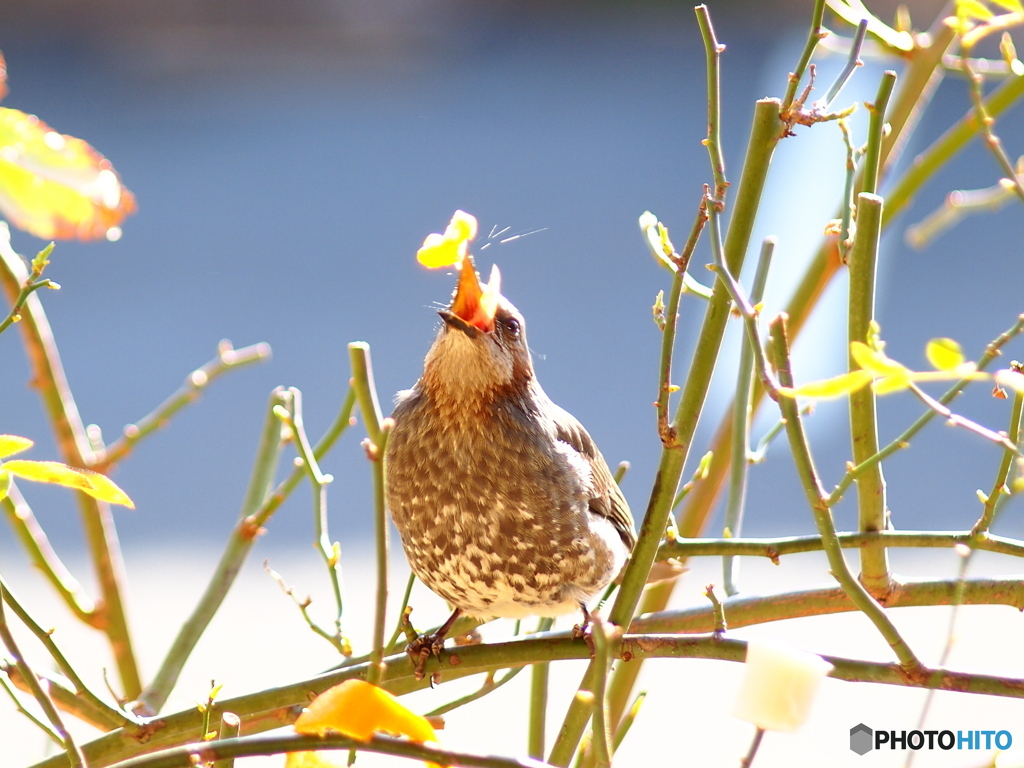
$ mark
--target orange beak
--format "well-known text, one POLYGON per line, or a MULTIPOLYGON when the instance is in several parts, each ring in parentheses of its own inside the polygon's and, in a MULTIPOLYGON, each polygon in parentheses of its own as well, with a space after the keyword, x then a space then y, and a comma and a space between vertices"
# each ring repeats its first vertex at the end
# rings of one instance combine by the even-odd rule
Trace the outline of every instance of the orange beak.
POLYGON ((462 260, 458 284, 449 311, 469 325, 485 332, 494 330, 494 319, 500 295, 500 274, 496 266, 493 267, 488 283, 481 285, 471 255, 467 254, 462 260))

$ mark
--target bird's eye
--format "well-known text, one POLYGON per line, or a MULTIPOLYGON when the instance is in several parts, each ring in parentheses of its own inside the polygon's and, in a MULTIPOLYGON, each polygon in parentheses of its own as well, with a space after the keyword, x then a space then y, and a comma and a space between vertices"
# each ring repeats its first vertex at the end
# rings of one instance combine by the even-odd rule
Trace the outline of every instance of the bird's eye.
POLYGON ((518 336, 520 329, 520 322, 514 318, 508 318, 502 323, 510 336, 514 337, 518 336))

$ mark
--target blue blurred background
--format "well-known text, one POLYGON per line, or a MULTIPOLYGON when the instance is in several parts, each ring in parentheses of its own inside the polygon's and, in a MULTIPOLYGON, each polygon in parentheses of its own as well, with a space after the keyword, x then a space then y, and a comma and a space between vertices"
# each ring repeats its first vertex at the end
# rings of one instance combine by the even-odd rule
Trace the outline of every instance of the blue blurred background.
MULTIPOLYGON (((122 464, 114 477, 137 502, 136 512, 115 512, 126 547, 160 544, 219 547, 237 516, 272 386, 297 386, 304 394, 306 424, 314 440, 333 418, 348 385, 347 341, 368 341, 385 410, 391 394, 414 383, 438 322, 433 303, 448 299, 454 278, 416 265, 413 255, 427 233, 442 230, 456 207, 476 214, 483 235, 474 249, 482 272, 499 263, 507 296, 525 313, 540 380, 551 396, 586 424, 611 463, 633 463, 623 488, 638 517, 642 515, 660 451, 653 411, 660 337, 650 315, 655 294, 670 283, 641 241, 636 218, 649 208, 684 241, 709 172, 705 147, 704 53, 690 4, 682 3, 472 3, 437 0, 293 3, 3 2, 0 46, 8 61, 10 94, 3 104, 37 114, 58 131, 84 138, 111 159, 140 204, 118 243, 58 243, 48 275, 64 287, 43 297, 81 413, 112 441, 123 426, 144 416, 214 353, 219 339, 273 345, 272 361, 227 376, 122 464)), ((973 145, 925 189, 885 236, 878 313, 891 356, 921 368, 927 338, 952 335, 973 358, 1024 309, 1021 205, 966 221, 922 253, 905 246, 901 231, 936 207, 950 189, 992 186, 1000 174, 988 153, 973 145)), ((754 99, 780 95, 802 45, 811 3, 710 2, 719 37, 728 47, 722 61, 724 147, 730 179, 737 182, 754 99)), ((778 235, 780 256, 765 313, 778 312, 840 198, 845 150, 835 125, 819 125, 781 143, 755 237, 778 235)), ((980 511, 973 489, 991 486, 1000 451, 978 438, 936 423, 886 465, 894 524, 901 528, 969 528, 980 511)), ((811 531, 814 526, 782 441, 752 470, 746 533, 769 536, 811 531)), ((355 546, 369 537, 371 483, 358 425, 327 458, 333 536, 355 546)), ((0 336, 0 430, 36 438, 32 459, 56 454, 15 333, 0 336)), ((838 372, 844 362, 842 275, 800 345, 796 374, 805 380, 838 372)), ((839 480, 849 453, 844 409, 823 404, 811 420, 813 447, 827 485, 839 480)), ((965 84, 954 75, 943 84, 925 115, 908 159, 970 107, 965 84)), ((63 492, 23 488, 57 545, 70 549, 80 536, 73 504, 63 492)), ((261 546, 307 546, 314 534, 306 490, 273 518, 261 546)), ((733 387, 730 365, 723 362, 691 456, 690 468, 703 453, 733 387)), ((960 411, 1000 430, 1010 407, 981 385, 957 403, 960 411)), ((882 401, 883 439, 893 438, 922 411, 908 394, 882 401)), ((685 297, 675 379, 682 380, 704 306, 685 297)), ((839 100, 871 99, 886 62, 868 61, 839 100)), ((1024 150, 1024 122, 1018 107, 996 126, 1014 158, 1024 150)), ((1019 503, 998 521, 997 532, 1022 535, 1019 503)), ((32 256, 44 243, 15 231, 15 248, 32 256)), ((837 508, 840 528, 855 526, 852 498, 837 508)), ((705 243, 691 271, 707 283, 705 243)), ((823 84, 843 62, 821 61, 823 84)), ((934 3, 913 13, 927 25, 934 3)), ((770 413, 758 419, 758 434, 775 420, 770 413)))

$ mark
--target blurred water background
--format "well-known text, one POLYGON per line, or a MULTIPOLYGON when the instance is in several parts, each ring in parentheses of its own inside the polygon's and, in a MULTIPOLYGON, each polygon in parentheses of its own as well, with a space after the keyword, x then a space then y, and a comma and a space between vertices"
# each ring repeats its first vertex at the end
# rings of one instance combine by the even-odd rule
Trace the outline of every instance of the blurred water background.
MULTIPOLYGON (((43 297, 80 410, 109 439, 151 410, 228 337, 238 346, 266 340, 274 348, 271 361, 227 376, 122 464, 114 478, 136 500, 136 512, 116 511, 137 605, 153 601, 143 586, 156 573, 175 574, 177 610, 183 617, 236 519, 271 389, 280 383, 303 390, 306 426, 314 440, 331 421, 347 388, 349 340, 368 341, 382 399, 414 383, 437 324, 434 302, 447 300, 454 279, 419 268, 412 256, 427 232, 441 230, 457 207, 476 214, 483 234, 502 232, 475 249, 481 270, 500 264, 506 294, 525 314, 539 378, 550 395, 587 425, 611 463, 632 462, 623 490, 640 517, 661 451, 652 411, 660 337, 650 315, 655 294, 670 282, 641 242, 636 217, 651 209, 684 241, 707 180, 704 56, 691 5, 683 3, 476 3, 422 0, 220 3, 1 1, 0 44, 9 65, 9 106, 36 113, 58 131, 85 138, 111 159, 140 204, 118 243, 58 243, 48 275, 64 287, 43 297)), ((938 175, 884 236, 878 314, 891 356, 921 369, 928 338, 952 335, 973 358, 1024 309, 1021 206, 967 220, 922 252, 905 245, 902 231, 936 207, 950 189, 990 186, 1000 173, 983 148, 974 144, 938 175)), ((810 3, 710 2, 723 54, 723 142, 730 179, 737 181, 755 98, 781 95, 804 40, 810 3)), ((765 314, 777 312, 839 202, 845 150, 835 125, 819 125, 781 143, 754 238, 777 235, 780 266, 772 280, 765 314)), ((978 517, 975 488, 990 488, 1000 450, 937 422, 885 465, 894 524, 900 528, 965 529, 978 517)), ((371 482, 356 426, 322 464, 336 478, 329 496, 332 533, 356 562, 369 545, 371 482)), ((751 472, 746 534, 783 535, 811 532, 814 524, 782 444, 751 472)), ((0 430, 36 439, 31 459, 56 455, 14 332, 0 336, 0 430)), ((273 518, 246 571, 265 601, 285 604, 258 566, 265 556, 312 560, 309 492, 303 489, 273 518)), ((845 353, 829 332, 843 326, 844 290, 839 279, 798 346, 797 377, 808 379, 841 371, 845 353)), ((844 408, 823 404, 808 424, 825 484, 839 480, 850 452, 844 408)), ((81 538, 73 502, 61 491, 31 487, 29 500, 59 550, 74 553, 81 538)), ((953 76, 938 89, 907 158, 924 147, 970 107, 965 83, 953 76)), ((956 402, 960 411, 999 430, 1008 408, 981 385, 956 402)), ((884 441, 900 433, 922 410, 910 396, 894 395, 880 402, 884 441)), ((704 308, 698 299, 685 298, 677 366, 684 370, 704 308)), ((872 99, 884 63, 869 59, 839 100, 872 99)), ((706 408, 689 465, 702 454, 728 400, 716 393, 706 408)), ((1024 147, 1024 123, 1019 107, 997 124, 1011 153, 1024 147)), ((4 564, 30 589, 26 563, 5 532, 0 538, 4 564)), ((1009 505, 994 530, 1013 537, 1024 534, 1019 501, 1009 505)), ((33 255, 44 243, 17 231, 12 239, 19 252, 33 255)), ((835 510, 840 528, 855 527, 855 504, 847 500, 835 510)), ((733 369, 724 362, 715 378, 719 392, 732 391, 733 369)), ((838 57, 820 62, 822 84, 843 65, 838 57)), ((912 5, 913 18, 931 21, 936 3, 912 5)), ((754 431, 763 432, 775 419, 766 414, 754 431)), ((854 127, 863 141, 865 109, 854 127)), ((709 260, 705 243, 693 263, 709 260)))

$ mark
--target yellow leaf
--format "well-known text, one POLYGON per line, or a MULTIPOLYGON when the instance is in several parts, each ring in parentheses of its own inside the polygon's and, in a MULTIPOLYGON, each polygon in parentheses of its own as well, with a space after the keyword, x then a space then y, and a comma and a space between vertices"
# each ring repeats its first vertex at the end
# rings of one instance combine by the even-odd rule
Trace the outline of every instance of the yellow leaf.
POLYGON ((910 376, 903 374, 896 374, 898 375, 887 376, 876 379, 871 386, 877 395, 883 395, 906 389, 912 380, 910 376))
POLYGON ((963 17, 969 17, 984 20, 991 19, 994 15, 992 11, 988 8, 979 0, 956 0, 955 4, 957 15, 963 17))
POLYGON ((3 463, 3 469, 14 475, 28 480, 59 485, 80 490, 93 497, 110 503, 122 505, 134 510, 134 505, 130 498, 112 481, 104 475, 85 469, 72 467, 58 462, 46 461, 13 460, 3 463))
POLYGON ((811 397, 824 399, 838 397, 860 389, 872 380, 872 374, 865 370, 855 370, 829 379, 808 383, 795 388, 780 388, 781 393, 789 397, 811 397))
MULTIPOLYGON (((0 435, 0 460, 28 449, 33 445, 33 441, 26 438, 13 435, 0 435)), ((0 66, 2 66, 2 59, 0 59, 0 66)))
POLYGON ((137 208, 133 196, 124 186, 110 162, 83 140, 57 133, 37 117, 14 109, 0 108, 0 211, 14 225, 44 239, 94 239, 104 237, 115 239, 120 233, 119 224, 137 208))
POLYGON ((890 358, 882 352, 874 350, 863 342, 854 341, 850 343, 850 355, 860 367, 876 376, 905 375, 909 373, 909 369, 890 358))
POLYGON ((420 263, 429 268, 441 268, 460 264, 468 251, 468 243, 477 236, 478 223, 475 217, 461 210, 457 210, 443 234, 431 233, 425 239, 423 244, 417 252, 417 258, 420 263))
POLYGON ((1010 12, 1024 12, 1024 5, 1018 0, 991 0, 994 4, 1010 12))
POLYGON ((964 363, 964 356, 959 345, 955 340, 948 338, 936 338, 930 340, 926 346, 926 356, 933 368, 940 371, 948 371, 956 368, 964 363))
POLYGON ((331 688, 312 701, 295 722, 295 730, 300 733, 322 735, 329 731, 337 732, 361 741, 367 741, 378 731, 407 736, 415 742, 437 741, 434 730, 426 719, 410 711, 388 692, 364 680, 352 679, 331 688))

